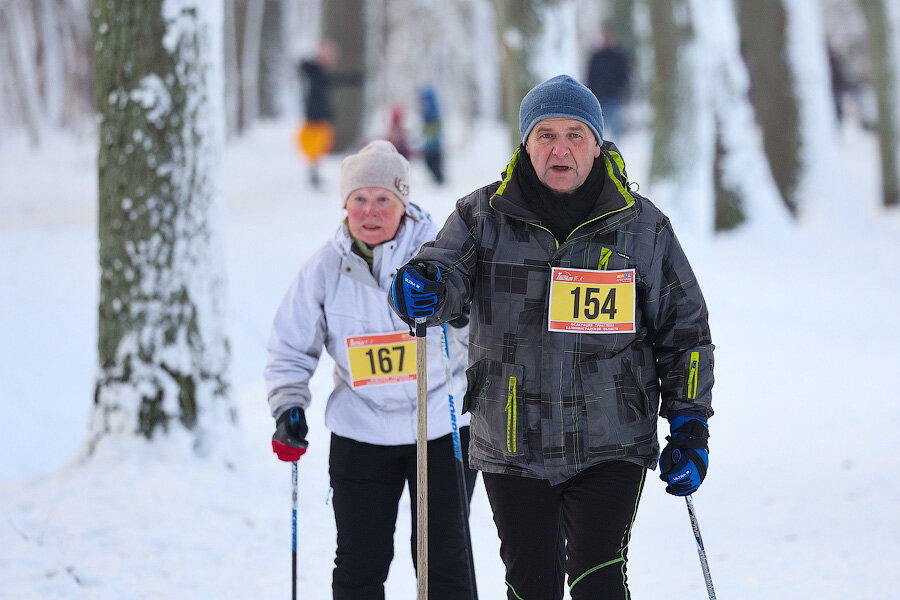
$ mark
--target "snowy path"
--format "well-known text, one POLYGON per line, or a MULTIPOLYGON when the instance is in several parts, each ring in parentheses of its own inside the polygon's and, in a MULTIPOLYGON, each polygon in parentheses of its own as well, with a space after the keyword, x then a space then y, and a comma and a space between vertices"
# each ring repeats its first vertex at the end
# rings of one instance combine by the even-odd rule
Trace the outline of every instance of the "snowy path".
MULTIPOLYGON (((289 594, 290 469, 273 459, 267 442, 272 431, 260 377, 270 316, 300 261, 333 231, 340 216, 335 191, 338 160, 325 165, 328 194, 310 193, 282 128, 271 126, 229 148, 226 167, 228 264, 234 385, 242 422, 229 461, 194 459, 178 438, 151 448, 111 439, 90 462, 73 460, 86 433, 92 395, 96 317, 96 248, 89 152, 64 149, 42 159, 3 155, 0 183, 4 213, 0 220, 0 575, 1 599, 274 598, 289 594), (53 181, 42 178, 49 159, 55 160, 53 181)), ((695 501, 718 597, 731 599, 812 598, 819 600, 897 598, 900 527, 900 448, 895 435, 900 409, 892 382, 900 357, 895 340, 900 339, 900 221, 876 220, 861 209, 858 217, 837 229, 809 228, 778 239, 753 231, 708 242, 682 238, 709 302, 717 365, 710 473, 695 501)), ((698 599, 706 596, 684 502, 667 495, 653 475, 648 480, 630 545, 629 581, 635 599, 698 599)), ((303 598, 329 598, 334 529, 327 484, 327 436, 321 416, 330 381, 329 361, 323 361, 314 381, 317 401, 311 411, 311 450, 300 464, 300 589, 303 598)), ((457 197, 496 176, 505 159, 501 145, 480 139, 451 163, 452 189, 432 187, 419 164, 413 173, 413 197, 442 220, 457 197)), ((480 485, 473 505, 472 528, 481 598, 503 598, 503 571, 487 500, 480 485)), ((415 587, 408 547, 408 500, 404 500, 396 534, 396 556, 387 587, 390 598, 412 598, 415 587)), ((854 155, 864 170, 871 162, 871 148, 859 140, 854 155)), ((630 171, 638 180, 643 166, 637 156, 630 171)))

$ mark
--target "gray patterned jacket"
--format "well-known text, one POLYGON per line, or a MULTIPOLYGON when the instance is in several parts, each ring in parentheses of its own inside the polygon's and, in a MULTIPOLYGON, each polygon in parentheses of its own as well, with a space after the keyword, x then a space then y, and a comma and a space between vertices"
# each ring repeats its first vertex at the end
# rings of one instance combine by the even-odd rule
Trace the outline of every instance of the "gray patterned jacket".
MULTIPOLYGON (((469 302, 471 311, 469 361, 464 409, 471 412, 470 465, 483 471, 545 478, 555 485, 600 462, 614 459, 634 462, 655 470, 658 458, 657 419, 673 410, 690 409, 710 417, 714 362, 707 309, 697 281, 666 216, 649 201, 629 190, 622 159, 614 145, 607 142, 601 152, 608 176, 593 213, 560 244, 528 207, 512 174, 518 161, 529 159, 516 150, 501 180, 480 189, 460 200, 435 241, 425 244, 415 259, 437 263, 447 284, 447 298, 428 322, 429 326, 455 318, 469 302), (548 331, 551 267, 594 270, 634 270, 633 333, 590 334, 548 331)), ((596 297, 591 308, 595 314, 601 307, 596 297)))

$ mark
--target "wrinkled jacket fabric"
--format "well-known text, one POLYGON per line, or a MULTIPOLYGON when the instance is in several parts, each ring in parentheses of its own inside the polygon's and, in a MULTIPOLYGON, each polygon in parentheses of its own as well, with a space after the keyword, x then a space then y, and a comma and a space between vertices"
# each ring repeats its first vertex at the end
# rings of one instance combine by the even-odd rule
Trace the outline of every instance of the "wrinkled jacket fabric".
POLYGON ((697 281, 666 216, 648 200, 629 190, 624 164, 615 146, 607 142, 601 150, 607 177, 593 212, 561 244, 543 227, 522 196, 513 173, 519 160, 530 160, 517 149, 502 179, 461 199, 434 242, 426 244, 415 259, 437 263, 447 283, 447 296, 428 324, 454 319, 470 303, 469 362, 464 408, 471 413, 470 464, 479 470, 543 478, 555 485, 604 460, 628 460, 655 469, 658 458, 657 419, 674 410, 687 409, 712 416, 713 352, 705 303, 697 281), (548 330, 548 302, 551 267, 603 270, 636 269, 635 334, 596 334, 552 332, 548 330))
MULTIPOLYGON (((340 436, 371 444, 394 445, 415 443, 417 427, 416 404, 416 381, 353 388, 346 342, 347 336, 408 331, 408 327, 392 312, 386 300, 394 274, 417 252, 424 242, 434 239, 437 229, 427 213, 411 202, 394 239, 375 246, 372 272, 363 258, 351 250, 353 242, 344 223, 333 238, 319 249, 303 264, 286 293, 276 313, 268 344, 268 359, 265 376, 271 413, 275 417, 291 406, 309 407, 311 399, 309 381, 317 366, 323 347, 334 360, 334 388, 329 397, 325 412, 326 427, 340 436)), ((451 432, 448 390, 441 327, 429 329, 427 337, 428 439, 435 439, 451 432)), ((465 387, 467 328, 458 329, 447 325, 452 375, 452 388, 460 397, 465 387)), ((461 403, 458 397, 455 401, 458 426, 468 425, 469 415, 461 415, 461 403)), ((416 362, 415 348, 403 358, 416 362)))

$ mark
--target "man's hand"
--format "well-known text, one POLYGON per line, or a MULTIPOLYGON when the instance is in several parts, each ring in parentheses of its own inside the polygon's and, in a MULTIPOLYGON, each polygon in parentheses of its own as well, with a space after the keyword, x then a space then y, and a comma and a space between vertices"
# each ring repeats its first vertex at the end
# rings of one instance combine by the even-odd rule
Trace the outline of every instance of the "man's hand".
POLYGON ((680 411, 669 416, 671 435, 666 438, 669 442, 663 450, 660 457, 660 478, 667 483, 666 492, 678 496, 690 495, 697 490, 705 477, 708 465, 708 445, 707 440, 709 436, 707 420, 701 415, 688 411, 680 411))
POLYGON ((272 438, 272 447, 279 459, 286 462, 296 462, 306 451, 308 444, 306 437, 308 429, 303 408, 293 407, 279 415, 276 424, 276 430, 272 438))
POLYGON ((444 299, 446 291, 445 283, 441 281, 439 268, 434 265, 422 262, 405 264, 396 275, 392 284, 390 301, 392 308, 405 321, 410 324, 417 318, 424 318, 434 314, 438 306, 444 299))

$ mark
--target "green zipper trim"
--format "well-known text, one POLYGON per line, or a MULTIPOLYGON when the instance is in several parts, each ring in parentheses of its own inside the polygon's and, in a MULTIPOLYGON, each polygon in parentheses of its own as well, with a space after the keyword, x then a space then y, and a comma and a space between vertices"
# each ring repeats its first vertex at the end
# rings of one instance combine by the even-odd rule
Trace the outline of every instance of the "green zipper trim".
POLYGON ((608 248, 602 248, 598 265, 597 270, 608 270, 608 263, 611 256, 613 252, 608 248))
POLYGON ((698 376, 699 358, 699 352, 692 352, 690 356, 690 361, 689 374, 687 386, 687 395, 688 399, 696 400, 699 375, 698 376))
POLYGON ((506 408, 507 416, 507 448, 508 452, 513 453, 517 452, 517 417, 516 394, 517 382, 516 377, 512 376, 509 378, 508 391, 508 395, 506 408))

